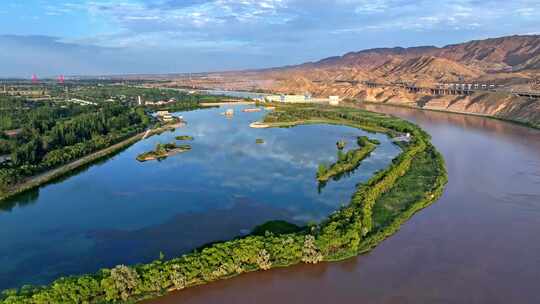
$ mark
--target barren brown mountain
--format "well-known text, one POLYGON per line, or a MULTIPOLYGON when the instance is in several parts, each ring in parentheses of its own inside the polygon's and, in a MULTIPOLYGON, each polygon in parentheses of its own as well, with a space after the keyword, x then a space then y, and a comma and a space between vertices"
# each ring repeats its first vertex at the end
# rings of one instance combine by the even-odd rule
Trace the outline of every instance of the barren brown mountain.
MULTIPOLYGON (((293 66, 255 71, 220 74, 219 82, 215 80, 216 75, 209 75, 207 79, 190 80, 190 86, 247 90, 261 90, 269 92, 302 94, 307 93, 321 97, 336 95, 354 100, 405 105, 425 108, 492 116, 540 126, 540 99, 520 96, 516 92, 531 92, 540 94, 538 83, 540 72, 540 35, 521 35, 471 41, 442 47, 428 46, 405 48, 386 48, 370 49, 293 66), (408 89, 406 87, 439 88, 454 83, 480 85, 480 89, 471 94, 466 94, 462 91, 450 95, 435 91, 424 90, 419 92, 408 89), (378 83, 378 87, 370 87, 366 83, 378 83)), ((179 79, 173 84, 183 86, 188 85, 185 80, 179 79)))

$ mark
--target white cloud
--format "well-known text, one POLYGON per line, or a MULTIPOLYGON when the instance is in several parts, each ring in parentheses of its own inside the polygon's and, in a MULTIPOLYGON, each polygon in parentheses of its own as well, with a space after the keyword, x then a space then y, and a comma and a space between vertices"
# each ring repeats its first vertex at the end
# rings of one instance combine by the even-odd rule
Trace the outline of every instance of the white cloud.
POLYGON ((538 8, 526 7, 523 8, 519 8, 515 10, 516 13, 521 16, 528 17, 536 15, 539 15, 538 8))
POLYGON ((368 14, 375 13, 381 13, 388 9, 389 8, 389 4, 387 0, 361 0, 359 1, 355 1, 356 6, 355 11, 355 12, 359 14, 363 14, 368 13, 368 14))
POLYGON ((48 1, 40 0, 39 21, 31 20, 22 1, 10 1, 2 10, 7 12, 2 15, 4 28, 20 30, 20 35, 34 34, 34 27, 38 34, 59 37, 58 41, 80 45, 127 49, 132 53, 143 54, 168 54, 168 56, 148 56, 143 58, 163 67, 165 58, 172 58, 192 64, 194 60, 186 55, 201 54, 218 69, 247 67, 247 56, 256 64, 249 67, 265 67, 298 63, 371 47, 398 46, 409 46, 423 44, 434 44, 439 45, 484 37, 533 32, 540 28, 540 2, 536 0, 440 0, 267 0, 68 0, 48 1), (34 26, 45 20, 61 20, 66 17, 66 24, 74 23, 73 29, 51 23, 47 27, 34 26), (11 14, 18 23, 10 26, 8 19, 11 14), (234 63, 229 58, 241 58, 234 63))

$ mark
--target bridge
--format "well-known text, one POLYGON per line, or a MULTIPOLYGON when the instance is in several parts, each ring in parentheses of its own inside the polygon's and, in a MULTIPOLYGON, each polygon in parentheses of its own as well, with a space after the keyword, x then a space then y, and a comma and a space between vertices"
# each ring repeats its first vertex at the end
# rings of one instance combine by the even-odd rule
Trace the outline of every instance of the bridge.
POLYGON ((440 96, 449 95, 469 96, 477 92, 501 92, 511 94, 522 97, 525 97, 533 99, 540 99, 540 92, 530 91, 515 91, 507 89, 503 87, 492 84, 474 83, 444 83, 438 84, 432 87, 424 87, 403 83, 380 83, 368 81, 360 82, 369 88, 386 87, 394 87, 406 90, 410 93, 416 93, 440 96))
POLYGON ((525 97, 533 99, 540 99, 540 92, 536 92, 520 91, 514 91, 513 94, 523 97, 525 97))

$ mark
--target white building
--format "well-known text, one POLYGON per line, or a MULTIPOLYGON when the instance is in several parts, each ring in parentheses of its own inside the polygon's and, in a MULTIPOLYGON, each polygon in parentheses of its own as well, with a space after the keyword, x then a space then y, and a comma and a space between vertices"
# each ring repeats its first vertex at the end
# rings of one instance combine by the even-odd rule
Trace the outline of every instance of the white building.
POLYGON ((265 101, 270 102, 281 102, 281 95, 269 95, 264 97, 265 101))
POLYGON ((74 98, 70 98, 72 99, 68 99, 67 102, 76 103, 83 106, 90 105, 97 105, 97 103, 92 102, 80 99, 74 98))
POLYGON ((310 98, 308 96, 302 95, 287 95, 281 94, 283 95, 271 95, 265 96, 265 100, 269 102, 294 103, 303 103, 308 102, 310 98))
POLYGON ((339 105, 340 99, 340 97, 338 96, 329 96, 329 104, 332 105, 339 105))
POLYGON ((166 122, 174 120, 174 117, 167 111, 157 111, 156 115, 161 119, 166 122))

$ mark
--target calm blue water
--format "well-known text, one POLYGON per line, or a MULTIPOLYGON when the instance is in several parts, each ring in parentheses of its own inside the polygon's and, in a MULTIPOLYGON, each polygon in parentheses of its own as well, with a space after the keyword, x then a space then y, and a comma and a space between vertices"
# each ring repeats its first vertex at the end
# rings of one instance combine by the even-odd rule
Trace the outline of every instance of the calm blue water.
POLYGON ((242 113, 242 106, 236 106, 234 118, 228 119, 220 115, 224 108, 181 113, 188 122, 186 127, 141 141, 113 157, 62 180, 12 200, 9 210, 0 210, 0 288, 16 287, 26 283, 38 284, 47 283, 61 275, 85 273, 122 263, 129 264, 154 260, 162 252, 170 258, 212 241, 224 240, 247 233, 257 225, 269 220, 282 219, 301 224, 321 220, 342 204, 347 203, 357 183, 367 180, 374 172, 387 166, 400 151, 384 135, 367 133, 350 127, 315 125, 278 129, 249 129, 249 123, 260 119, 266 112, 242 113), (338 181, 332 181, 319 193, 315 176, 318 163, 336 161, 336 140, 346 139, 354 149, 356 137, 362 134, 378 139, 383 143, 353 174, 338 181), (190 135, 195 137, 191 151, 170 157, 160 162, 139 163, 134 159, 138 154, 151 150, 158 143, 172 142, 177 135, 190 135), (265 144, 256 144, 257 137, 265 140, 265 144))

